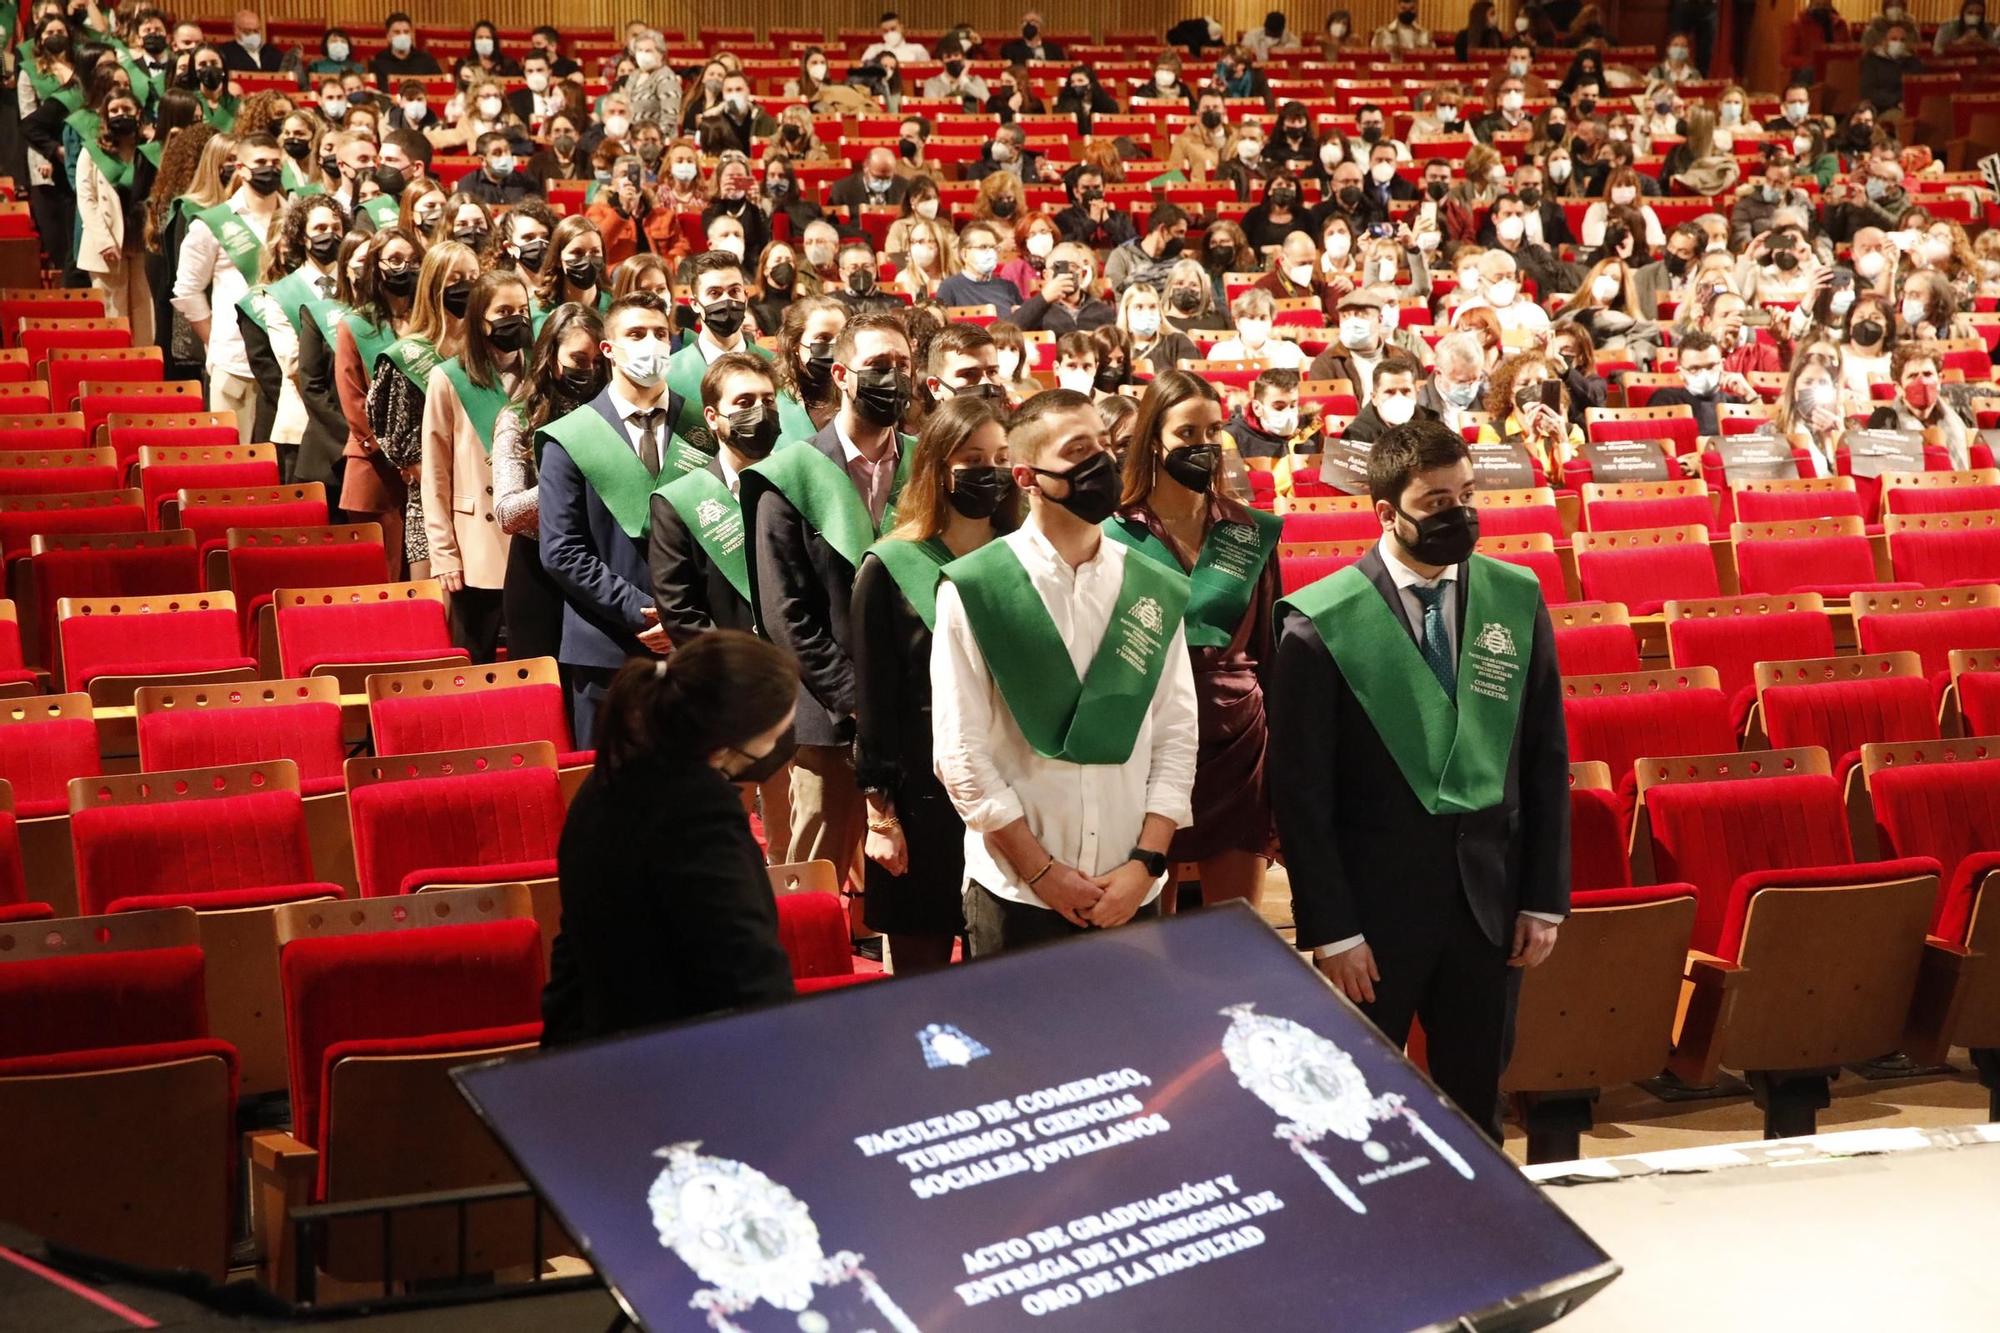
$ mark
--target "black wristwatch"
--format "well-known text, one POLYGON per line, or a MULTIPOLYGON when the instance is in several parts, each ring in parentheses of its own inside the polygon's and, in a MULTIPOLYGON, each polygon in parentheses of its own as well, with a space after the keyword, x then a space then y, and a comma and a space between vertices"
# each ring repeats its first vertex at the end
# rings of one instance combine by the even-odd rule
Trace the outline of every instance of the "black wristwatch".
POLYGON ((1151 852, 1135 845, 1128 855, 1128 859, 1140 863, 1152 878, 1156 879, 1165 874, 1169 867, 1169 857, 1163 852, 1151 852))

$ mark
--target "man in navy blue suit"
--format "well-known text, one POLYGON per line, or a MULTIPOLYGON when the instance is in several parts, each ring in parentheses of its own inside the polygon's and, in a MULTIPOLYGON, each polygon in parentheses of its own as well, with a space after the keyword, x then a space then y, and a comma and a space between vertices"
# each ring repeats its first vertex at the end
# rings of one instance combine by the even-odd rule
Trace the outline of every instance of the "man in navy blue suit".
POLYGON ((607 388, 593 401, 543 427, 539 480, 541 553, 544 566, 563 592, 564 606, 559 658, 564 667, 577 745, 592 748, 599 709, 614 673, 632 656, 665 655, 670 646, 652 597, 647 555, 651 496, 661 483, 679 476, 672 463, 694 447, 672 432, 683 405, 664 383, 672 336, 671 309, 657 292, 635 292, 615 302, 605 316, 605 339, 600 349, 612 368, 607 388))

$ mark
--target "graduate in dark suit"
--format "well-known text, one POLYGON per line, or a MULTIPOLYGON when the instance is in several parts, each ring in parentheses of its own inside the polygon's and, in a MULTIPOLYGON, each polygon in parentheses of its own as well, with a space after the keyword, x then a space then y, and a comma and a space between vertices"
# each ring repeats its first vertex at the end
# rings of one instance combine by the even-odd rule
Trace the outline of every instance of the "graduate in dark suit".
POLYGON ((1357 563, 1293 594, 1277 605, 1278 643, 1269 695, 1271 793, 1292 884, 1298 944, 1392 1042, 1403 1046, 1414 1017, 1424 1025, 1431 1077, 1497 1141, 1501 1137, 1499 1081, 1510 1054, 1521 969, 1547 958, 1570 899, 1568 754, 1552 625, 1532 574, 1473 552, 1478 528, 1471 461, 1461 435, 1437 422, 1413 421, 1386 431, 1371 448, 1370 489, 1384 533, 1381 545, 1357 563))
POLYGON ((695 447, 672 433, 682 405, 664 383, 672 336, 671 313, 658 293, 635 292, 614 303, 607 315, 601 351, 611 368, 610 383, 594 400, 541 428, 542 456, 538 478, 539 538, 543 564, 565 599, 559 660, 564 667, 577 745, 592 746, 597 712, 614 675, 631 656, 664 655, 671 645, 653 600, 646 556, 651 495, 661 483, 681 473, 669 470, 669 460, 695 447))
POLYGON ((854 862, 866 820, 851 758, 856 706, 851 623, 852 585, 863 554, 895 522, 895 502, 911 464, 915 440, 896 429, 910 407, 913 385, 912 349, 901 315, 859 314, 847 323, 835 344, 831 374, 842 404, 831 422, 802 447, 783 447, 742 475, 740 497, 746 532, 751 599, 761 633, 796 658, 806 693, 798 718, 799 751, 791 781, 791 836, 785 862, 827 859, 844 872, 854 862))
POLYGON ((769 645, 741 632, 720 631, 662 658, 628 664, 610 689, 595 767, 571 804, 558 851, 562 914, 542 1001, 544 1045, 553 1047, 725 1010, 789 999, 794 991, 765 865, 734 784, 753 782, 782 767, 790 755, 798 676, 787 658, 769 645))

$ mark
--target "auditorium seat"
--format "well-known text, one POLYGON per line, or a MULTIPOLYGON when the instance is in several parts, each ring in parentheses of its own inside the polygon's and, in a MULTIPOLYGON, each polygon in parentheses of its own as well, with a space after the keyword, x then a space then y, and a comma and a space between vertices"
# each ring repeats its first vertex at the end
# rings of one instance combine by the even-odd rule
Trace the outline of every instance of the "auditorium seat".
POLYGON ((15 495, 0 494, 0 559, 9 564, 29 555, 35 535, 129 532, 145 529, 145 514, 138 490, 113 489, 100 491, 15 495))
POLYGON ((146 1269, 191 1272, 219 1284, 229 1265, 236 1135, 236 1052, 210 1034, 205 1008, 204 960, 194 913, 182 910, 0 925, 0 1136, 0 1219, 74 1250, 146 1269))
POLYGON ((1600 532, 1695 525, 1705 528, 1715 526, 1717 517, 1716 505, 1705 482, 1684 479, 1656 482, 1587 483, 1581 487, 1583 524, 1589 531, 1600 532))
POLYGON ((0 777, 11 785, 16 826, 27 883, 34 885, 34 896, 53 905, 59 915, 76 915, 75 875, 69 824, 69 780, 99 774, 101 763, 97 731, 89 698, 82 693, 0 699, 0 777))
POLYGON ((88 448, 89 440, 81 412, 47 413, 0 414, 0 439, 11 452, 40 451, 73 451, 88 448))
POLYGON ((1663 670, 1593 676, 1566 677, 1563 681, 1565 723, 1572 762, 1601 761, 1608 765, 1613 789, 1624 794, 1629 808, 1635 765, 1641 757, 1669 754, 1716 752, 1733 748, 1736 740, 1729 718, 1728 701, 1712 668, 1700 667, 1684 670, 1663 670))
POLYGON ((1283 515, 1281 538, 1284 542, 1300 543, 1367 540, 1379 542, 1383 527, 1370 506, 1308 513, 1294 506, 1283 515))
POLYGON ((27 666, 17 610, 13 600, 0 599, 0 698, 37 694, 47 688, 49 681, 47 674, 27 666))
POLYGON ((179 526, 169 508, 181 490, 212 490, 278 486, 279 476, 275 445, 255 444, 195 448, 146 444, 139 449, 138 474, 150 527, 163 528, 179 526))
POLYGON ((1903 1050, 1922 1063, 1944 1063, 1952 1046, 1970 1047, 1972 1062, 1989 1097, 1989 1118, 2000 1119, 2000 897, 1987 904, 1985 892, 2000 894, 2000 738, 1985 738, 1869 745, 1862 751, 1862 766, 1887 855, 1932 857, 1940 864, 1943 889, 1935 908, 1903 1050))
POLYGON ((15 920, 28 919, 21 910, 32 906, 42 908, 47 915, 53 915, 53 909, 40 902, 31 902, 28 896, 26 874, 20 842, 11 783, 0 778, 0 912, 12 911, 16 913, 15 920))
POLYGON ((1358 561, 1379 544, 1379 538, 1303 544, 1291 551, 1281 551, 1280 570, 1282 593, 1287 596, 1358 561))
POLYGON ((266 529, 324 524, 329 516, 324 484, 308 483, 240 488, 184 488, 174 496, 175 525, 194 532, 210 586, 223 586, 216 581, 217 573, 227 574, 215 554, 226 549, 231 528, 266 529))
POLYGON ((1938 862, 1927 858, 1855 862, 1842 798, 1823 750, 1808 748, 1651 759, 1641 763, 1633 842, 1636 877, 1647 882, 1688 882, 1697 889, 1697 909, 1686 979, 1691 985, 1669 1070, 1688 1085, 1713 1085, 1722 1067, 1744 1070, 1763 1112, 1766 1138, 1811 1133, 1839 1065, 1874 1060, 1896 1049, 1902 1037, 1938 883, 1938 862))
POLYGON ((177 531, 97 534, 53 534, 33 537, 21 587, 29 639, 26 648, 30 661, 53 666, 57 648, 56 627, 59 603, 64 599, 99 600, 199 593, 201 581, 193 534, 177 531))
POLYGON ((1959 649, 1948 654, 1952 684, 1949 712, 1956 712, 1958 733, 1973 736, 2000 735, 2000 651, 1975 649, 1959 649))
MULTIPOLYGON (((224 539, 223 567, 219 581, 235 595, 237 612, 243 619, 243 651, 254 654, 267 675, 279 671, 278 624, 271 600, 279 588, 337 588, 387 584, 389 577, 389 556, 382 546, 381 523, 323 523, 302 527, 232 527, 224 539)), ((210 583, 217 582, 214 553, 207 559, 210 583)))
POLYGON ((1574 601, 1570 575, 1557 548, 1556 540, 1545 532, 1534 531, 1499 535, 1482 533, 1476 547, 1478 553, 1532 571, 1540 585, 1544 600, 1552 607, 1574 601))
POLYGON ((1881 477, 1884 514, 1944 513, 2000 510, 2000 469, 1986 468, 1947 472, 1891 473, 1881 477))
POLYGON ((564 815, 554 746, 546 741, 349 760, 345 768, 359 890, 365 898, 409 894, 427 886, 552 878, 556 873, 554 857, 564 815))
POLYGON ((1926 512, 1885 515, 1884 524, 1895 579, 1930 588, 2000 582, 2000 509, 1975 512, 1926 512))
POLYGON ((1850 516, 1866 520, 1862 504, 1851 475, 1826 478, 1787 479, 1736 483, 1732 488, 1736 519, 1748 525, 1788 520, 1850 516))
POLYGON ((1640 650, 1625 607, 1619 603, 1581 602, 1551 608, 1560 673, 1566 676, 1629 673, 1641 671, 1640 650))
POLYGON ((367 675, 384 670, 411 670, 468 663, 468 654, 451 643, 441 587, 435 580, 348 586, 290 587, 273 592, 280 674, 286 677, 328 674, 341 681, 342 695, 365 693, 367 675))
POLYGON ((547 741, 556 747, 568 795, 587 775, 595 753, 575 750, 570 732, 569 711, 554 658, 536 658, 402 673, 379 673, 368 676, 367 687, 374 752, 379 756, 547 741))
POLYGON ((1579 532, 1573 536, 1581 593, 1586 600, 1623 601, 1634 616, 1658 614, 1667 601, 1719 597, 1720 587, 1706 527, 1688 526, 1615 532, 1579 532))
POLYGON ((229 592, 90 600, 65 598, 58 601, 58 664, 66 689, 87 692, 98 706, 128 706, 134 690, 144 684, 203 683, 249 680, 256 676, 257 662, 240 651, 236 610, 229 592))
POLYGON ((1910 589, 1921 585, 1881 580, 1873 547, 1866 535, 1863 520, 1854 514, 1835 517, 1772 519, 1733 523, 1731 533, 1740 590, 1745 594, 1816 593, 1829 600, 1848 600, 1855 592, 1910 589))
POLYGON ((1756 699, 1756 664, 1761 661, 1828 657, 1836 651, 1833 629, 1819 594, 1799 594, 1668 601, 1664 609, 1670 661, 1676 668, 1707 666, 1715 668, 1721 689, 1730 699, 1732 724, 1740 735, 1744 731, 1756 699))
POLYGON ((84 400, 97 398, 101 389, 112 384, 159 385, 164 379, 164 359, 161 347, 119 348, 56 349, 45 360, 52 401, 65 410, 73 408, 84 412, 89 429, 94 433, 104 416, 84 400))
POLYGON ((1528 1136, 1528 1159, 1531 1164, 1579 1157, 1579 1136, 1592 1122, 1592 1106, 1602 1089, 1653 1077, 1664 1067, 1670 1048, 1695 905, 1695 889, 1685 884, 1631 888, 1619 810, 1603 763, 1572 765, 1573 893, 1558 947, 1542 965, 1523 973, 1512 1057, 1502 1080, 1528 1136))
POLYGON ((141 446, 187 448, 233 447, 240 443, 240 437, 235 413, 189 410, 178 412, 110 412, 103 423, 103 442, 113 447, 122 476, 135 466, 141 446))
POLYGON ((838 894, 805 890, 776 895, 779 937, 790 961, 795 990, 802 995, 883 979, 884 973, 857 973, 854 968, 847 909, 838 894))
POLYGON ((327 676, 288 680, 262 680, 231 684, 146 686, 135 691, 136 732, 142 772, 291 760, 297 769, 312 863, 318 880, 339 884, 348 893, 357 892, 345 786, 345 750, 338 683, 327 676))
POLYGON ((54 350, 109 348, 126 349, 132 348, 132 332, 129 319, 121 317, 99 319, 31 317, 22 321, 19 333, 19 344, 38 377, 47 378, 43 364, 54 350))
POLYGON ((182 415, 200 412, 205 404, 201 382, 197 380, 159 381, 156 374, 152 382, 129 382, 106 380, 87 380, 78 386, 77 409, 82 411, 94 443, 107 443, 100 433, 114 414, 162 415, 182 415))
POLYGON ((1672 442, 1672 451, 1676 456, 1693 452, 1698 444, 1698 434, 1691 408, 1684 404, 1665 407, 1591 407, 1586 409, 1587 437, 1594 442, 1665 439, 1672 442))
POLYGON ((1940 695, 1949 683, 1950 653, 1958 649, 2000 649, 2000 584, 1860 594, 1852 601, 1859 651, 1874 654, 1908 650, 1917 652, 1927 674, 1940 695))
POLYGON ((15 447, 16 436, 0 437, 8 447, 0 453, 0 495, 63 494, 114 490, 122 484, 111 449, 86 447, 24 448, 15 447))
POLYGON ((306 1205, 513 1183, 519 1176, 448 1077, 455 1065, 532 1050, 539 1041, 543 946, 525 894, 484 887, 405 899, 298 904, 278 909, 276 923, 287 1042, 292 1131, 251 1134, 248 1144, 252 1214, 265 1286, 289 1294, 301 1262, 348 1282, 425 1281, 525 1264, 532 1256, 533 1204, 520 1200, 470 1208, 462 1249, 453 1210, 399 1213, 388 1236, 378 1215, 329 1223, 317 1249, 301 1251, 289 1214, 306 1205))
POLYGON ((1558 545, 1567 544, 1569 537, 1553 490, 1545 486, 1514 490, 1475 491, 1473 504, 1479 511, 1481 537, 1537 532, 1547 533, 1558 545))

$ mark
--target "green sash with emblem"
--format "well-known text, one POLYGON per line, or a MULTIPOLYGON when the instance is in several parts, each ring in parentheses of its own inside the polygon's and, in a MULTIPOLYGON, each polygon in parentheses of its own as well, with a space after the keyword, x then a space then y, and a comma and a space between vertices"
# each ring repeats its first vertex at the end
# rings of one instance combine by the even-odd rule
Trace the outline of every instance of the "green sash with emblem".
MULTIPOLYGON (((1191 646, 1219 648, 1229 645, 1254 596, 1263 569, 1277 547, 1283 518, 1251 509, 1248 522, 1228 518, 1211 526, 1190 575, 1191 591, 1186 612, 1186 636, 1191 646)), ((1183 571, 1173 551, 1137 519, 1112 518, 1103 525, 1108 536, 1158 562, 1177 574, 1183 571)))
POLYGON ((780 448, 745 472, 745 477, 754 476, 783 495, 817 532, 855 569, 863 556, 883 532, 893 527, 897 499, 908 478, 916 443, 915 436, 898 435, 900 458, 880 527, 875 526, 848 473, 815 447, 780 448))
POLYGON ((587 404, 544 426, 539 434, 562 445, 623 530, 629 537, 638 538, 646 535, 650 517, 650 498, 662 480, 649 473, 624 433, 613 427, 595 407, 587 404))
POLYGON ((943 575, 954 583, 986 665, 1024 738, 1042 756, 1078 764, 1122 764, 1129 758, 1152 701, 1176 628, 1185 613, 1190 587, 1188 580, 1148 559, 1126 558, 1121 588, 1108 625, 1084 678, 1079 681, 1070 667, 1068 650, 1039 595, 1008 541, 996 540, 945 567, 943 575))
POLYGON ((377 195, 360 205, 360 210, 370 218, 376 230, 385 230, 396 225, 399 220, 399 203, 397 199, 386 195, 377 195))
POLYGON ((698 544, 746 603, 751 596, 746 562, 744 520, 736 497, 732 496, 721 479, 704 467, 669 481, 657 491, 674 508, 698 544))
POLYGON ((194 217, 207 225, 225 253, 248 284, 256 284, 259 278, 263 244, 256 234, 227 203, 194 211, 194 217))
POLYGON ((420 391, 426 390, 430 372, 439 364, 440 358, 434 346, 429 340, 413 335, 398 338, 380 353, 409 378, 420 391))
POLYGON ((461 406, 475 430, 487 455, 491 455, 497 416, 509 401, 510 393, 504 386, 482 387, 473 382, 459 357, 454 357, 438 363, 457 393, 461 406))
MULTIPOLYGON (((696 342, 692 341, 669 357, 666 372, 667 387, 681 398, 680 416, 674 427, 677 433, 689 437, 705 427, 701 397, 701 382, 705 375, 708 363, 696 342)), ((771 360, 773 354, 755 343, 747 341, 744 349, 771 360)))
POLYGON ((882 564, 927 629, 934 629, 936 593, 945 566, 956 558, 940 538, 932 537, 919 542, 886 539, 875 544, 870 551, 882 564))
POLYGON ((1294 608, 1310 618, 1413 792, 1431 814, 1461 814, 1491 808, 1504 800, 1510 754, 1519 717, 1541 593, 1533 572, 1476 554, 1466 566, 1464 631, 1459 653, 1456 698, 1448 698, 1415 644, 1404 616, 1389 605, 1361 569, 1351 565, 1292 594, 1278 604, 1294 608))

